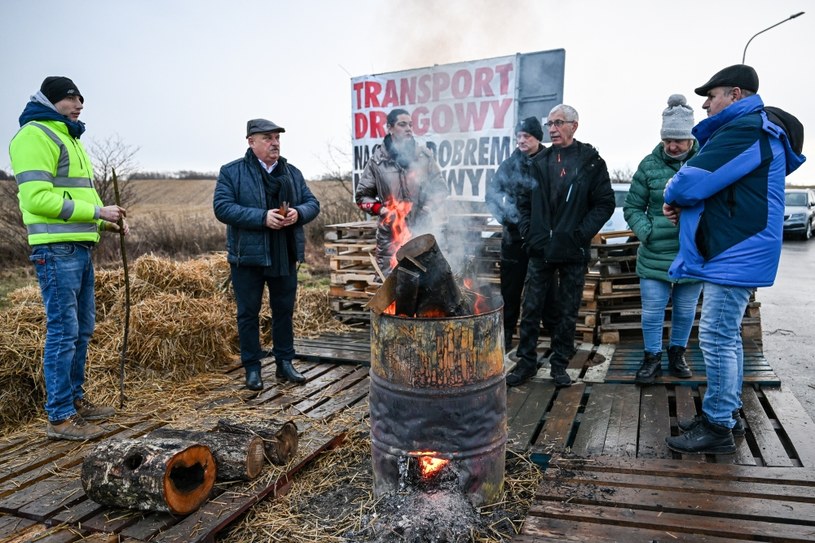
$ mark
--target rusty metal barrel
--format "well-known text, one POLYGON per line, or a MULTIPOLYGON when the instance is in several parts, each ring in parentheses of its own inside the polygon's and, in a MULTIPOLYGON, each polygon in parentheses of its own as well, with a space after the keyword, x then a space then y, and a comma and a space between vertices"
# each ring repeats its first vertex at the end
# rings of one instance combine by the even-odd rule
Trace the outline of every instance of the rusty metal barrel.
POLYGON ((377 497, 405 488, 405 465, 422 455, 448 460, 459 488, 475 506, 495 503, 502 497, 507 436, 506 389, 503 367, 503 329, 501 307, 477 315, 442 318, 408 318, 371 312, 370 411, 374 492, 377 497))

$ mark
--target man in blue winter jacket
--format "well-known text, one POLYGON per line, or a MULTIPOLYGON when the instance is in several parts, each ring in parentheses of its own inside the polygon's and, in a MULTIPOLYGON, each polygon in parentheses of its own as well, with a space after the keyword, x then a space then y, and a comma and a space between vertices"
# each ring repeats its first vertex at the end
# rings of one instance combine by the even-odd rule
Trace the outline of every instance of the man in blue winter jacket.
POLYGON ((776 276, 782 244, 785 177, 800 166, 806 158, 800 154, 804 130, 794 117, 776 108, 766 108, 758 94, 759 78, 752 67, 741 64, 722 69, 694 92, 706 98, 703 107, 709 115, 691 131, 701 145, 699 153, 685 164, 666 186, 664 214, 680 226, 680 250, 669 271, 671 278, 691 278, 703 281, 703 305, 699 328, 699 340, 706 366, 707 386, 700 415, 691 421, 679 424, 683 434, 666 438, 667 447, 681 453, 730 454, 736 450, 733 432, 737 425, 743 376, 743 348, 740 327, 749 299, 757 287, 772 285, 776 276))
POLYGON ((320 205, 306 184, 301 172, 280 155, 280 135, 285 129, 266 119, 254 119, 247 122, 247 141, 249 146, 244 157, 223 166, 220 171, 214 194, 213 205, 216 218, 227 225, 227 250, 237 307, 237 320, 242 363, 246 373, 246 386, 251 390, 263 390, 260 361, 268 354, 261 348, 259 318, 264 287, 268 288, 272 317, 272 336, 277 378, 300 384, 307 380, 291 365, 294 354, 293 314, 296 300, 298 262, 304 261, 305 237, 303 226, 319 215, 320 205))

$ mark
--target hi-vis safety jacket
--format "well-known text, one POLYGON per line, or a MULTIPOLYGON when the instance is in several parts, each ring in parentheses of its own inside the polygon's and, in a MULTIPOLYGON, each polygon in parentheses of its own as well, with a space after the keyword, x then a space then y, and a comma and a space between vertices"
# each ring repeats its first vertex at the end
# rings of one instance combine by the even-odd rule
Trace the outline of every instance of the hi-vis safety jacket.
POLYGON ((98 242, 101 221, 97 217, 103 204, 93 184, 93 173, 91 161, 80 141, 69 134, 66 125, 60 121, 44 120, 29 122, 22 127, 11 141, 9 151, 18 187, 19 206, 22 212, 23 223, 27 227, 29 244, 33 246, 48 243, 81 241, 98 242))

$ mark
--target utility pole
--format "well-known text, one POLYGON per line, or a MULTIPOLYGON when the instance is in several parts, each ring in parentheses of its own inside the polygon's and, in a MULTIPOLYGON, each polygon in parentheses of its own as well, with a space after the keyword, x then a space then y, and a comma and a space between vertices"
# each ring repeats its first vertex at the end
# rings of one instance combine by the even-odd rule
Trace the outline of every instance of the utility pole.
POLYGON ((804 14, 804 11, 794 14, 783 20, 775 24, 760 31, 752 36, 748 41, 744 48, 742 62, 743 65, 745 63, 746 55, 747 48, 752 40, 757 36, 775 27, 788 21, 798 17, 804 14))

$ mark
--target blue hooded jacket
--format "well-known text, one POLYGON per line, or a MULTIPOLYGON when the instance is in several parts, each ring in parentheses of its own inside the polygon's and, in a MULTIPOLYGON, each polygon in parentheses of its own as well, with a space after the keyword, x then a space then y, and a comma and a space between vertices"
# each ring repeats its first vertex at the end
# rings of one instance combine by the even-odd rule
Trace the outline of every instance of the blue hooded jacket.
POLYGON ((683 166, 666 187, 665 200, 668 204, 682 208, 680 219, 680 250, 669 271, 671 279, 692 278, 719 284, 746 287, 772 286, 777 272, 783 236, 784 193, 785 177, 805 162, 805 157, 793 151, 786 133, 768 119, 760 95, 753 95, 734 103, 715 115, 705 119, 694 127, 693 133, 701 145, 700 152, 683 166))

